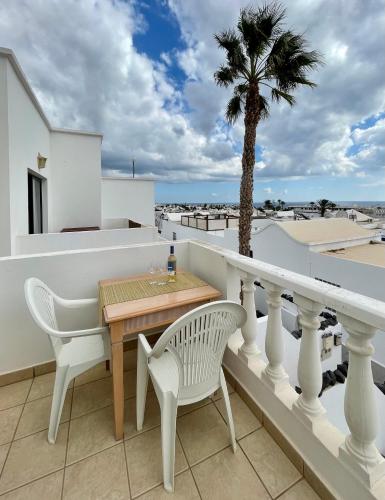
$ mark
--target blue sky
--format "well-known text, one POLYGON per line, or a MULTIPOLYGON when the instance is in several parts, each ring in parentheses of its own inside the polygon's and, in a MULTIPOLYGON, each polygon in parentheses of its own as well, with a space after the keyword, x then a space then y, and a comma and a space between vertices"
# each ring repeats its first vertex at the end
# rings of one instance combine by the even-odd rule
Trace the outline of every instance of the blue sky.
MULTIPOLYGON (((52 124, 61 127, 103 131, 102 166, 104 175, 130 175, 133 157, 138 175, 157 179, 156 198, 158 202, 236 202, 239 195, 243 133, 242 118, 231 128, 224 122, 225 106, 232 92, 215 86, 212 74, 225 59, 212 37, 215 33, 235 25, 241 8, 250 4, 249 0, 233 0, 226 2, 215 0, 81 0, 51 0, 47 2, 26 2, 22 0, 5 0, 0 3, 0 44, 14 51, 52 124), (77 29, 72 28, 76 17, 77 29)), ((290 201, 310 201, 324 197, 333 200, 385 200, 385 68, 383 28, 385 24, 385 0, 316 0, 281 0, 287 11, 287 26, 306 35, 311 49, 318 49, 324 56, 326 65, 310 76, 318 85, 316 89, 300 89, 294 93, 298 104, 292 108, 272 103, 270 119, 258 125, 257 132, 254 200, 279 199, 290 201)))

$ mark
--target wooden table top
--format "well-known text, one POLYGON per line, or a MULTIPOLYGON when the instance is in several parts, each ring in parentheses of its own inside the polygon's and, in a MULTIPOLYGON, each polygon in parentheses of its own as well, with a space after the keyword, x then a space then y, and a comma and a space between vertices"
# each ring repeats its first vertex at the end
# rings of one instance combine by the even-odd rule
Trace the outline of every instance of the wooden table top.
MULTIPOLYGON (((207 285, 168 293, 164 293, 154 296, 108 305, 104 307, 104 320, 108 324, 165 310, 189 304, 218 299, 221 297, 222 293, 207 283, 207 285)), ((124 278, 103 280, 99 282, 99 286, 109 285, 123 281, 153 278, 149 273, 124 278)))

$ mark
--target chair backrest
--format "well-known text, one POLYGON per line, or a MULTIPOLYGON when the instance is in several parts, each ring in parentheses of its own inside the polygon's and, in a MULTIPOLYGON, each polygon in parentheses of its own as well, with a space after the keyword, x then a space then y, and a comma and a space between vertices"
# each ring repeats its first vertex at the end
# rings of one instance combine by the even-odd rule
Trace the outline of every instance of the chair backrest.
POLYGON ((52 336, 52 330, 58 330, 58 326, 55 311, 54 299, 55 295, 45 283, 36 278, 30 278, 26 280, 24 287, 25 295, 28 308, 33 318, 38 326, 49 335, 53 348, 56 354, 56 350, 63 342, 60 338, 52 336))
POLYGON ((245 309, 240 305, 230 301, 218 301, 201 306, 186 314, 174 322, 163 334, 153 348, 152 356, 159 357, 166 350, 173 354, 179 368, 179 397, 194 397, 207 391, 219 381, 220 370, 225 349, 230 335, 243 325, 247 317, 245 309))

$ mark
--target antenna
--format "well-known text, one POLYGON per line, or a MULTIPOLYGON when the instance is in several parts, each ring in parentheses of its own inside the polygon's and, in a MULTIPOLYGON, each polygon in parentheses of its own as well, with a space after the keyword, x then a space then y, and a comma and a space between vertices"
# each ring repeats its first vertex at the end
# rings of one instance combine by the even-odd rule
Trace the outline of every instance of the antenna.
POLYGON ((135 178, 135 160, 133 157, 132 162, 132 177, 135 178))

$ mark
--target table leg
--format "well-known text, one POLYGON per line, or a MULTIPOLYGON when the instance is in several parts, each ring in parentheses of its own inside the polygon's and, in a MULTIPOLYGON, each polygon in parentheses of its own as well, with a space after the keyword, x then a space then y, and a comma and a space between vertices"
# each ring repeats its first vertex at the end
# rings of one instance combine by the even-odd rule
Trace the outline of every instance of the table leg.
POLYGON ((114 340, 114 326, 111 327, 111 339, 112 343, 111 347, 112 363, 113 392, 114 402, 115 435, 117 441, 123 438, 124 430, 124 393, 123 370, 123 341, 114 342, 116 339, 116 334, 114 340))

